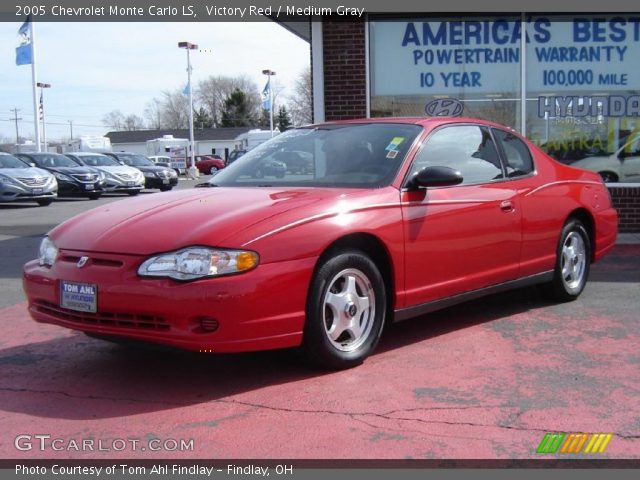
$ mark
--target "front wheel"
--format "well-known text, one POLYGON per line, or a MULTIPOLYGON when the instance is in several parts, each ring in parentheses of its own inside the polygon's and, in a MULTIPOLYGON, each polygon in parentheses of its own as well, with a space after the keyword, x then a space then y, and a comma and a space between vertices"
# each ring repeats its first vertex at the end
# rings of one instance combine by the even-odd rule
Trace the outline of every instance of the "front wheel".
POLYGON ((582 292, 586 284, 590 270, 591 244, 589 236, 582 222, 576 219, 570 219, 563 227, 557 249, 557 256, 553 280, 548 286, 549 292, 554 299, 560 301, 571 301, 577 299, 582 292))
POLYGON ((302 349, 308 360, 322 368, 337 369, 351 368, 362 363, 375 349, 384 325, 386 310, 386 295, 384 282, 378 269, 369 257, 358 251, 346 251, 327 260, 317 271, 312 281, 308 298, 302 349))

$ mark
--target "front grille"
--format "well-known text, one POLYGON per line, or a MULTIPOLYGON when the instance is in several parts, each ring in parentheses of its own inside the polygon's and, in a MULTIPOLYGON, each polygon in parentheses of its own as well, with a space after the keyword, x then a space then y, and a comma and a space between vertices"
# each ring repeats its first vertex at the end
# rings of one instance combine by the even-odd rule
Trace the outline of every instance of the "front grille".
POLYGON ((98 175, 94 174, 73 174, 72 177, 82 182, 86 182, 93 183, 97 181, 98 177, 98 175))
POLYGON ((44 186, 47 182, 47 177, 32 177, 28 178, 20 178, 16 179, 18 180, 24 184, 33 187, 37 187, 44 186))
POLYGON ((148 330, 165 331, 170 329, 169 323, 162 317, 153 315, 130 313, 122 313, 100 312, 94 313, 80 312, 63 308, 45 301, 34 301, 35 308, 38 312, 52 316, 58 319, 79 325, 109 326, 139 330, 148 330))
MULTIPOLYGON (((122 261, 102 258, 89 257, 86 265, 95 265, 113 267, 121 267, 125 264, 122 261)), ((77 264, 81 257, 72 255, 63 255, 59 257, 59 260, 65 262, 69 262, 77 264)))

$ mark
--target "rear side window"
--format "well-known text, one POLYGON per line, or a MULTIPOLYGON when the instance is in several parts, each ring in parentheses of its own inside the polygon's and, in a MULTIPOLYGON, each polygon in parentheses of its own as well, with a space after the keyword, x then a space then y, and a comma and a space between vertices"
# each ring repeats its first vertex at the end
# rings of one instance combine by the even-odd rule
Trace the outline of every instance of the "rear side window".
POLYGON ((505 156, 507 175, 509 178, 513 178, 530 174, 534 171, 534 167, 532 157, 529 149, 523 141, 511 132, 496 129, 492 129, 496 140, 501 146, 505 156))
POLYGON ((458 125, 441 128, 430 135, 426 142, 416 156, 410 174, 415 174, 424 167, 433 166, 446 166, 460 171, 463 177, 463 184, 471 184, 486 183, 504 178, 501 164, 497 149, 488 128, 475 125, 458 125))

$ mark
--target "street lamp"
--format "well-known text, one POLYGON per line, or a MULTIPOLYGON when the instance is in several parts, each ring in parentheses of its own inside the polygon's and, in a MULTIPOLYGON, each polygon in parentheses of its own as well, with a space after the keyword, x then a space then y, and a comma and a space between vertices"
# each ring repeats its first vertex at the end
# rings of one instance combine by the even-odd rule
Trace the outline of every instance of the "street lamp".
POLYGON ((44 110, 44 98, 43 93, 45 88, 51 88, 51 84, 37 82, 37 87, 41 88, 40 103, 39 110, 42 123, 43 141, 44 148, 44 152, 48 152, 46 137, 45 115, 44 110))
POLYGON ((189 123, 190 145, 190 166, 188 170, 189 177, 194 178, 198 178, 198 171, 195 166, 194 149, 194 140, 193 117, 193 98, 191 84, 191 72, 192 70, 190 60, 190 50, 197 50, 199 45, 184 41, 178 43, 178 47, 186 49, 187 53, 187 64, 188 82, 187 86, 189 98, 189 123))
POLYGON ((274 126, 273 123, 273 95, 271 85, 271 77, 277 74, 275 71, 269 69, 261 70, 263 74, 268 76, 268 80, 267 87, 269 94, 270 118, 270 125, 271 137, 273 137, 274 126))

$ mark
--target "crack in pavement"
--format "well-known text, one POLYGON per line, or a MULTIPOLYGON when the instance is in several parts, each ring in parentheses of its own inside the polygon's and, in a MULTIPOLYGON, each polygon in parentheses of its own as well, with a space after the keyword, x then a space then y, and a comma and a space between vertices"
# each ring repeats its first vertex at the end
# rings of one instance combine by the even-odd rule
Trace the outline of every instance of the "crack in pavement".
MULTIPOLYGON (((486 424, 470 422, 457 422, 441 420, 428 420, 416 418, 392 416, 396 413, 405 413, 419 411, 462 410, 485 408, 520 408, 514 405, 481 405, 446 407, 421 407, 405 409, 396 409, 380 413, 370 412, 348 412, 331 410, 301 409, 282 407, 276 407, 263 404, 231 399, 215 399, 210 401, 217 403, 234 404, 252 407, 260 409, 289 413, 300 413, 323 414, 341 416, 345 416, 376 429, 385 428, 366 422, 359 417, 370 417, 403 422, 415 422, 425 424, 439 424, 455 426, 462 426, 505 429, 519 431, 542 432, 546 433, 557 430, 534 427, 522 427, 500 424, 486 424)), ((156 404, 172 406, 187 406, 193 404, 188 402, 176 402, 157 400, 142 400, 133 398, 90 395, 75 395, 64 391, 42 390, 23 388, 0 387, 0 391, 37 393, 44 394, 57 394, 72 398, 95 400, 126 401, 139 403, 156 404)), ((616 432, 610 432, 621 439, 634 440, 640 438, 640 434, 624 434, 616 432)), ((425 432, 415 431, 421 433, 425 432)))

